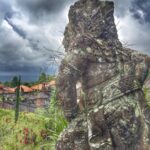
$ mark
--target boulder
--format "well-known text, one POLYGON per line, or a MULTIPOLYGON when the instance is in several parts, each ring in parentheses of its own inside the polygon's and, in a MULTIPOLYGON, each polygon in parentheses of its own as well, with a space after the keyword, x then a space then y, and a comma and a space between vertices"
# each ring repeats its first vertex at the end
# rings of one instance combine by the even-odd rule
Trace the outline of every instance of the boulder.
POLYGON ((79 0, 70 8, 69 15, 69 22, 65 30, 63 43, 66 51, 66 55, 61 64, 57 80, 57 89, 59 98, 66 118, 69 122, 68 128, 63 131, 57 142, 56 149, 59 150, 150 150, 150 109, 147 104, 143 94, 142 87, 147 75, 150 62, 150 58, 147 56, 130 49, 124 48, 118 38, 116 27, 114 21, 114 3, 110 1, 88 0, 79 0))

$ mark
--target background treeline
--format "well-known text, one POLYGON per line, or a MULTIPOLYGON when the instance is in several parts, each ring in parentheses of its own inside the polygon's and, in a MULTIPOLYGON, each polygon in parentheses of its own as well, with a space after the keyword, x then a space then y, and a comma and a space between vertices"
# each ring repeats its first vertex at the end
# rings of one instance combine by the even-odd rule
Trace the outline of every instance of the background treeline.
MULTIPOLYGON (((47 73, 42 72, 39 76, 38 80, 33 82, 34 81, 30 82, 25 82, 21 81, 21 85, 25 85, 31 87, 31 86, 45 82, 48 82, 52 80, 55 80, 55 76, 46 74, 47 73)), ((0 84, 3 84, 5 86, 12 87, 16 87, 17 85, 16 86, 17 80, 17 76, 14 76, 10 81, 2 82, 0 80, 0 84)))

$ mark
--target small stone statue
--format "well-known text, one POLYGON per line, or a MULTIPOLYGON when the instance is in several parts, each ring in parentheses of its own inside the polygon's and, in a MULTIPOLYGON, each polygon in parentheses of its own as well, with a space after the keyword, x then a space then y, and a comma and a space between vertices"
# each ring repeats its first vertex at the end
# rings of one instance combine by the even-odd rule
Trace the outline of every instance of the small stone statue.
POLYGON ((66 28, 63 43, 66 51, 66 55, 61 64, 57 81, 58 95, 62 105, 65 116, 70 123, 67 129, 63 131, 58 140, 56 147, 57 150, 150 150, 150 110, 147 105, 142 91, 142 87, 147 75, 150 62, 149 57, 127 48, 123 48, 122 45, 118 39, 118 37, 113 15, 114 11, 114 3, 109 1, 89 0, 80 0, 70 7, 69 16, 69 23, 66 28))

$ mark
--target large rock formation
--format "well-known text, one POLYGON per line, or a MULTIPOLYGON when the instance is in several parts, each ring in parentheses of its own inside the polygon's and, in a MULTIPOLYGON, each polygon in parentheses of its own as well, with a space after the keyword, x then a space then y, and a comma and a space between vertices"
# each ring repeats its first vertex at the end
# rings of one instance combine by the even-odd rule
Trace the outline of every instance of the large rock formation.
POLYGON ((114 6, 113 2, 107 1, 103 2, 98 0, 80 0, 70 7, 69 16, 69 23, 66 28, 63 43, 67 53, 61 64, 57 82, 58 88, 58 95, 61 101, 65 116, 70 123, 67 129, 61 134, 56 146, 57 150, 150 150, 150 123, 149 125, 150 117, 150 110, 147 105, 142 90, 142 86, 145 79, 146 78, 150 60, 146 55, 141 54, 129 49, 123 48, 118 38, 117 31, 114 23, 114 19, 113 15, 114 11, 114 6), (80 85, 79 92, 76 88, 80 85))

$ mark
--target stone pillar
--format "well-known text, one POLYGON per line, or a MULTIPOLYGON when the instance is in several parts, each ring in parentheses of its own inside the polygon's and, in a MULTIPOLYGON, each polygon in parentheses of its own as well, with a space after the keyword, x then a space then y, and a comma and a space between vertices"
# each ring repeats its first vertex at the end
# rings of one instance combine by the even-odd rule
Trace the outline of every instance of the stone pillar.
POLYGON ((130 49, 123 48, 118 38, 116 27, 114 21, 114 3, 110 1, 88 0, 79 0, 70 8, 69 15, 69 22, 65 30, 63 43, 67 53, 61 64, 57 80, 57 84, 58 96, 61 102, 65 117, 70 123, 67 129, 63 131, 58 140, 56 147, 57 150, 150 150, 150 114, 150 110, 147 104, 142 91, 142 87, 145 80, 150 62, 150 60, 148 56, 138 53, 130 49), (80 95, 78 94, 77 83, 80 83, 80 95))

